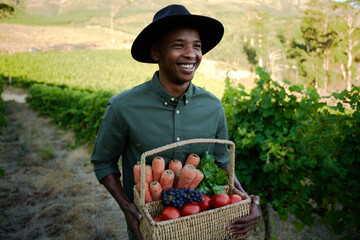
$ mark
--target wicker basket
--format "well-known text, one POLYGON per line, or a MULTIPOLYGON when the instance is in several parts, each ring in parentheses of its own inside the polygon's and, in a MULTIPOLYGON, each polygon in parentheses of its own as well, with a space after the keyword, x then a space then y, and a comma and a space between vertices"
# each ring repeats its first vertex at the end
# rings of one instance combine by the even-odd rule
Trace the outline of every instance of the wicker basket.
POLYGON ((141 169, 140 194, 134 185, 134 201, 144 218, 140 222, 140 229, 143 239, 148 240, 218 240, 228 239, 231 238, 227 229, 233 219, 249 215, 250 214, 251 200, 249 196, 245 195, 234 187, 235 152, 235 144, 229 140, 211 139, 192 139, 181 141, 163 146, 143 153, 141 157, 141 169), (230 149, 229 184, 225 186, 225 192, 228 194, 236 193, 242 196, 244 200, 240 202, 188 216, 160 222, 155 222, 152 218, 160 213, 164 207, 161 200, 155 201, 145 204, 145 161, 146 157, 162 152, 166 150, 193 143, 207 143, 228 144, 230 149))

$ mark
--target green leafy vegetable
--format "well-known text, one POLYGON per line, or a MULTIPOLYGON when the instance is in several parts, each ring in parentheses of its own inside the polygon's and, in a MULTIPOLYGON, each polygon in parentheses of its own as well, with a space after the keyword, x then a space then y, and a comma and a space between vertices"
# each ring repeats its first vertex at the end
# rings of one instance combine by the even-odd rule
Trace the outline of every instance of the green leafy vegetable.
POLYGON ((207 196, 211 196, 215 195, 219 193, 223 193, 225 185, 227 185, 229 180, 228 181, 227 172, 223 169, 219 168, 215 163, 215 160, 213 155, 209 155, 207 151, 206 154, 201 160, 199 166, 198 164, 198 169, 202 171, 204 175, 204 179, 202 181, 198 186, 196 189, 198 190, 205 191, 207 196))

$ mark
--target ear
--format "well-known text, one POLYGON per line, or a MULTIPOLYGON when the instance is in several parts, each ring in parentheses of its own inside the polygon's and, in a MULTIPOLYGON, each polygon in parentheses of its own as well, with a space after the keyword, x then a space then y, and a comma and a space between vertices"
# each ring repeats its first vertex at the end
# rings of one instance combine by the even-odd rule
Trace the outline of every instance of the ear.
POLYGON ((155 62, 159 62, 159 57, 160 59, 159 55, 159 51, 157 47, 153 45, 150 47, 150 51, 151 57, 155 62))

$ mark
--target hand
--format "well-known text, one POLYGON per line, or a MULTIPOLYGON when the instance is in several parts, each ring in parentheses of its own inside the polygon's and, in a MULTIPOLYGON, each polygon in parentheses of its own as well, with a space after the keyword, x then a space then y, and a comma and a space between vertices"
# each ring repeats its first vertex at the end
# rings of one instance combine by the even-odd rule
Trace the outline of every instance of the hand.
POLYGON ((134 203, 130 203, 129 202, 128 207, 125 211, 123 211, 124 213, 130 228, 131 228, 131 230, 134 234, 135 235, 137 240, 142 240, 142 236, 139 227, 139 220, 143 219, 141 214, 134 203))
POLYGON ((258 207, 260 200, 259 196, 255 196, 251 195, 252 204, 251 208, 250 215, 249 215, 245 217, 234 219, 228 227, 227 230, 232 230, 230 234, 231 236, 235 236, 238 239, 243 239, 248 238, 252 230, 260 220, 260 215, 257 207, 258 207))
POLYGON ((127 223, 131 230, 134 234, 138 240, 142 240, 141 232, 140 231, 139 226, 139 222, 142 218, 142 216, 138 210, 135 204, 130 202, 128 197, 125 192, 123 188, 120 180, 120 176, 116 174, 109 174, 101 180, 101 182, 111 194, 117 202, 124 213, 125 217, 126 217, 127 223))

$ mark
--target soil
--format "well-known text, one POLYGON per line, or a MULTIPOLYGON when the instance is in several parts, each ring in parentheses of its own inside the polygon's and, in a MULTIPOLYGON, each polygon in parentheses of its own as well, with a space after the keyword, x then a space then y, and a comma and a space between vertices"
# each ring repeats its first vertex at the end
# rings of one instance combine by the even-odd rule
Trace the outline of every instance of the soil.
POLYGON ((95 177, 90 160, 90 152, 89 147, 85 145, 74 148, 74 135, 69 131, 61 130, 54 124, 50 123, 51 119, 39 116, 37 112, 31 110, 26 103, 10 100, 12 96, 21 96, 25 94, 23 90, 6 88, 3 97, 9 99, 7 107, 7 127, 1 129, 2 133, 0 137, 0 165, 5 171, 5 175, 0 177, 0 239, 127 239, 125 219, 122 212, 114 200, 103 186, 99 184, 95 177))
MULTIPOLYGON (((39 116, 37 112, 30 109, 25 101, 26 90, 6 87, 2 98, 8 103, 7 110, 8 126, 1 129, 0 142, 0 167, 5 170, 5 175, 0 177, 0 239, 118 239, 127 240, 125 219, 123 214, 116 203, 103 186, 98 183, 89 160, 91 153, 89 147, 85 145, 74 147, 74 135, 69 131, 61 130, 48 118, 39 116)), ((133 37, 120 32, 115 33, 116 39, 125 39, 114 44, 109 42, 110 34, 108 30, 100 28, 86 28, 29 26, 5 24, 0 24, 0 53, 5 54, 28 51, 69 50, 84 48, 88 49, 111 48, 129 48, 133 37)), ((328 227, 316 223, 312 229, 307 228, 299 234, 291 224, 291 219, 286 222, 281 222, 272 210, 271 217, 275 239, 337 239, 328 227)), ((264 226, 260 222, 248 239, 253 240, 264 239, 264 226)), ((214 62, 207 62, 211 69, 203 71, 214 74, 214 62)), ((221 75, 221 71, 216 72, 221 75)))

